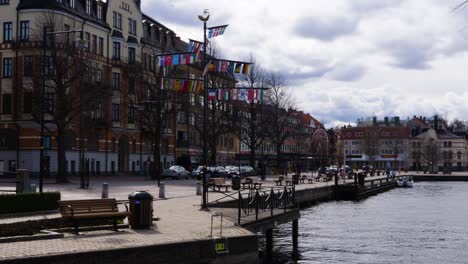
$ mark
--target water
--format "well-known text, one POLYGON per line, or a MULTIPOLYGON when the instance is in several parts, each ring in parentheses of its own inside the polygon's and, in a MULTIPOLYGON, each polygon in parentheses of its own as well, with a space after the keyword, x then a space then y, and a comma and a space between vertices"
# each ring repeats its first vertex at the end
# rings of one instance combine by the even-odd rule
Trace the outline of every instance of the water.
MULTIPOLYGON (((303 210, 299 223, 299 259, 296 263, 425 263, 468 263, 468 183, 460 182, 417 182, 412 189, 401 188, 392 190, 369 198, 359 202, 329 202, 303 210)), ((292 223, 281 226, 274 234, 274 254, 275 263, 294 263, 290 259, 292 248, 291 235, 292 223)))

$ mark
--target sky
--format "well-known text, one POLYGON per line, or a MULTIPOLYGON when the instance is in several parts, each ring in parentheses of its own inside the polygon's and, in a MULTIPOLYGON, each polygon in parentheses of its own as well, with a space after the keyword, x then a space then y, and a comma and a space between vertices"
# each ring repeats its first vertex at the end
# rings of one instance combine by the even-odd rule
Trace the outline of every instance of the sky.
POLYGON ((223 36, 213 38, 221 59, 244 60, 252 54, 258 64, 267 69, 281 73, 293 95, 297 108, 310 114, 329 127, 355 123, 358 118, 393 116, 399 116, 403 119, 417 115, 430 116, 438 114, 445 118, 468 120, 468 7, 452 11, 462 0, 286 0, 142 0, 142 11, 175 31, 183 40, 194 39, 202 41, 203 37, 203 24, 197 17, 207 8, 211 15, 208 26, 230 24, 223 36))

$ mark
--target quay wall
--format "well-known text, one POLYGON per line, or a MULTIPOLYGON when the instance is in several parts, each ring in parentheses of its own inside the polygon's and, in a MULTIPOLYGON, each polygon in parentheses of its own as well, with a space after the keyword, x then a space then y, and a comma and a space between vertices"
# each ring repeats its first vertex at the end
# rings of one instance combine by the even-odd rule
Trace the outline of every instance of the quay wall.
POLYGON ((468 175, 412 175, 414 181, 468 181, 468 175))
POLYGON ((249 236, 243 236, 223 238, 228 251, 222 254, 215 252, 215 240, 209 239, 154 245, 137 246, 137 247, 95 251, 70 253, 35 257, 19 258, 0 261, 1 264, 41 264, 45 263, 52 264, 77 264, 88 263, 111 264, 150 263, 200 263, 215 264, 219 263, 236 264, 251 264, 258 263, 258 243, 256 234, 249 236))

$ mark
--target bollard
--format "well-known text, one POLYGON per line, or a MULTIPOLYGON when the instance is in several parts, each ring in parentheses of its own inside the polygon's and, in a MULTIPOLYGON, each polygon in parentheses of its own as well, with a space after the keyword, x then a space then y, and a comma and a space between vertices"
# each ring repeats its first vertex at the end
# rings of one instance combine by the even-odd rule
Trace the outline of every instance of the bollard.
POLYGON ((165 183, 160 183, 159 194, 159 198, 163 198, 163 199, 167 198, 165 196, 165 183))
POLYGON ((103 183, 102 186, 102 191, 101 198, 108 198, 108 194, 109 188, 108 183, 103 183))
POLYGON ((196 195, 201 195, 202 193, 202 183, 198 181, 196 185, 196 195))

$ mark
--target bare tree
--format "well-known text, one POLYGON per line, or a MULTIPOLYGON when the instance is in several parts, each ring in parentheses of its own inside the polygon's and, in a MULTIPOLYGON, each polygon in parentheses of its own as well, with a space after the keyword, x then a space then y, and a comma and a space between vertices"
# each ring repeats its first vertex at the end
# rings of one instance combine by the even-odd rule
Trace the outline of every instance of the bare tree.
POLYGON ((363 148, 363 153, 369 157, 369 165, 374 166, 375 159, 379 152, 378 148, 379 144, 380 129, 377 127, 368 127, 364 133, 363 148))
MULTIPOLYGON (((262 101, 255 102, 253 99, 249 102, 239 102, 237 106, 240 113, 245 113, 239 116, 240 141, 248 147, 249 151, 249 160, 250 166, 255 167, 256 151, 264 142, 266 135, 266 116, 264 112, 264 106, 262 101)), ((252 62, 249 73, 244 77, 243 84, 250 89, 259 88, 265 88, 266 74, 264 69, 256 63, 255 57, 251 54, 247 61, 252 62)))
MULTIPOLYGON (((55 129, 57 144, 57 154, 58 168, 56 182, 67 182, 66 161, 66 130, 70 128, 71 123, 77 123, 85 115, 84 111, 97 113, 103 102, 101 95, 108 91, 107 86, 102 82, 94 82, 95 72, 92 60, 86 59, 87 51, 78 48, 76 44, 73 40, 76 36, 72 33, 65 33, 58 35, 47 34, 46 45, 46 54, 42 54, 44 59, 41 65, 45 82, 44 99, 42 96, 42 88, 34 90, 34 103, 36 111, 34 111, 33 118, 38 122, 42 122, 41 114, 44 110, 46 114, 45 123, 45 127, 51 134, 55 129), (82 104, 86 101, 86 105, 82 104)), ((46 13, 38 22, 31 32, 36 32, 35 36, 41 36, 44 30, 50 32, 63 30, 62 27, 67 22, 70 28, 64 30, 76 29, 79 26, 72 20, 64 21, 64 18, 54 13, 46 13)), ((84 136, 80 134, 80 139, 84 136)))
POLYGON ((438 171, 438 165, 440 158, 441 154, 440 153, 440 148, 438 144, 434 139, 430 139, 430 140, 426 142, 424 148, 424 152, 423 154, 425 159, 429 166, 429 173, 433 173, 438 171))
POLYGON ((276 166, 280 169, 284 169, 283 163, 282 148, 284 145, 285 141, 296 133, 296 125, 289 114, 289 110, 293 108, 293 102, 290 91, 284 84, 284 80, 280 74, 275 72, 268 73, 266 82, 269 87, 265 100, 266 102, 265 111, 268 127, 266 130, 268 138, 276 148, 276 166))

